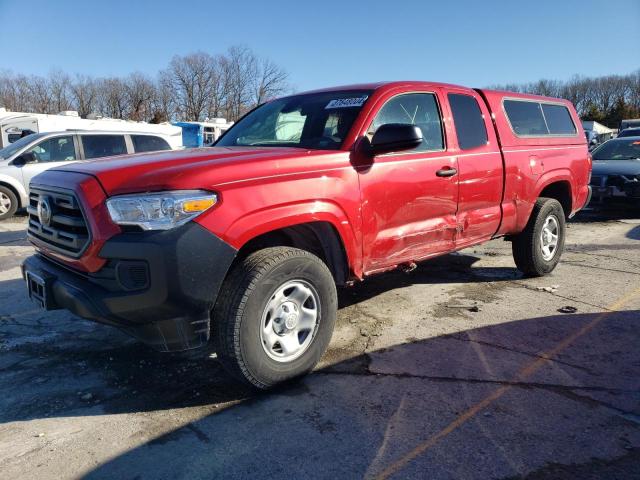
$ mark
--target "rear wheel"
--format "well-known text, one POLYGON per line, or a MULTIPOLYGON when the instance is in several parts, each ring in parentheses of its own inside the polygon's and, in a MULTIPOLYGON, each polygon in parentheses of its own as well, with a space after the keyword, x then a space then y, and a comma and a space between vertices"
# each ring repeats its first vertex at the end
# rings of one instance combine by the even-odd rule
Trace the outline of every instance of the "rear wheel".
POLYGON ((528 223, 523 232, 514 237, 512 243, 512 251, 517 268, 527 275, 532 276, 543 276, 553 271, 559 261, 564 248, 566 227, 564 211, 561 205, 557 200, 548 198, 539 198, 535 205, 528 223))
POLYGON ((9 218, 13 216, 17 210, 18 206, 18 201, 16 196, 12 190, 4 186, 0 186, 0 220, 4 220, 9 218))
POLYGON ((214 337, 218 358, 231 374, 254 387, 265 389, 310 372, 317 363, 329 344, 335 323, 337 308, 337 297, 335 283, 327 266, 317 257, 306 251, 287 247, 275 247, 257 251, 236 264, 223 285, 213 312, 214 337))

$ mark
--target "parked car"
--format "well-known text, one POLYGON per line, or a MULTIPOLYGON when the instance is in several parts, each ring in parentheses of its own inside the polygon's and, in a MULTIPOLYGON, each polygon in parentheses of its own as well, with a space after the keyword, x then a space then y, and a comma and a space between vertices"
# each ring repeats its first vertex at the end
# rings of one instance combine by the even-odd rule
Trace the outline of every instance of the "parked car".
POLYGON ((17 140, 0 150, 0 221, 9 218, 20 208, 27 207, 29 200, 29 183, 34 176, 48 169, 79 160, 86 160, 109 156, 163 150, 169 150, 170 146, 165 135, 125 132, 83 131, 63 131, 65 132, 34 133, 17 140))
POLYGON ((595 202, 602 203, 609 200, 618 200, 640 206, 640 137, 624 137, 609 140, 592 152, 593 158, 593 169, 591 183, 593 190, 593 198, 595 202))
POLYGON ((44 309, 66 308, 82 317, 114 325, 163 352, 203 347, 214 331, 214 346, 221 363, 236 377, 257 388, 266 388, 311 371, 329 344, 337 314, 336 288, 394 268, 412 269, 420 261, 501 237, 511 240, 516 267, 529 276, 548 275, 558 263, 565 244, 565 221, 588 203, 591 166, 585 136, 574 107, 566 100, 424 82, 396 82, 336 88, 300 94, 266 102, 243 117, 211 148, 64 165, 32 179, 28 235, 37 252, 22 264, 30 297, 44 309))
POLYGON ((640 137, 640 127, 636 127, 632 128, 628 128, 622 131, 618 134, 617 138, 632 137, 640 137))
POLYGON ((620 132, 626 129, 640 127, 640 119, 622 119, 620 125, 619 130, 620 132))

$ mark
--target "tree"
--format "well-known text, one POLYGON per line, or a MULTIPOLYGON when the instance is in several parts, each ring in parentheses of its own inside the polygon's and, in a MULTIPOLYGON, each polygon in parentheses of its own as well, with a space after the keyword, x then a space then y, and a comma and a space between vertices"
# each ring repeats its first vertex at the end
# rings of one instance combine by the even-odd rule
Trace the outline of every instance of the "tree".
POLYGON ((173 90, 178 108, 178 113, 184 119, 198 121, 204 120, 211 96, 212 84, 215 79, 214 68, 214 60, 210 55, 203 52, 199 52, 182 57, 176 55, 171 61, 168 68, 163 74, 165 81, 173 90))
POLYGON ((97 90, 95 80, 87 76, 77 75, 75 81, 71 82, 70 89, 74 101, 75 107, 81 117, 86 118, 89 114, 93 113, 96 106, 97 90))
POLYGON ((288 84, 288 73, 282 68, 269 59, 262 59, 260 63, 253 87, 254 91, 253 105, 258 105, 262 103, 266 100, 283 94, 290 88, 288 84))
POLYGON ((85 75, 76 75, 72 80, 66 73, 54 69, 47 77, 17 75, 9 71, 0 71, 0 106, 13 111, 25 111, 39 113, 56 113, 66 110, 77 110, 82 117, 95 113, 106 117, 157 122, 176 120, 201 120, 223 116, 233 121, 256 105, 290 90, 287 72, 270 59, 260 58, 248 46, 233 46, 225 54, 211 55, 201 51, 184 56, 175 56, 164 70, 160 71, 155 79, 137 71, 125 77, 112 77, 96 78, 85 75))
POLYGON ((45 113, 54 113, 53 97, 50 88, 49 81, 45 78, 37 76, 31 76, 27 83, 27 88, 29 92, 30 101, 29 102, 30 107, 29 110, 45 113))
POLYGON ((124 87, 128 105, 128 118, 137 121, 145 121, 150 119, 152 115, 153 103, 156 93, 156 86, 151 79, 141 73, 137 72, 130 75, 124 83, 124 87))
POLYGON ((126 118, 126 114, 128 109, 128 100, 126 94, 125 85, 123 81, 116 77, 98 79, 95 83, 96 91, 96 108, 99 113, 106 117, 119 119, 126 118))
POLYGON ((52 99, 52 103, 53 113, 58 113, 64 111, 73 109, 73 105, 70 92, 70 77, 60 70, 54 70, 49 75, 49 87, 52 99))

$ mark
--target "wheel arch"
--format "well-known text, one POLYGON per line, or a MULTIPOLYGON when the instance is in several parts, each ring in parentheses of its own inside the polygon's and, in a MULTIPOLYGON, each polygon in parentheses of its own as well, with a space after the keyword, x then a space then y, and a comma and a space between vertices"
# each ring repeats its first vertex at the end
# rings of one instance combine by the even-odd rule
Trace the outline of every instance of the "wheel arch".
POLYGON ((573 198, 571 184, 570 180, 567 178, 554 178, 544 184, 537 195, 537 198, 551 198, 557 200, 561 205, 565 214, 565 218, 569 218, 572 212, 573 206, 573 198))
POLYGON ((241 260, 253 252, 266 248, 280 246, 288 246, 307 251, 319 257, 328 267, 332 274, 337 285, 344 285, 349 279, 351 270, 348 257, 343 240, 335 226, 327 220, 296 223, 263 232, 247 240, 238 250, 237 260, 241 260))

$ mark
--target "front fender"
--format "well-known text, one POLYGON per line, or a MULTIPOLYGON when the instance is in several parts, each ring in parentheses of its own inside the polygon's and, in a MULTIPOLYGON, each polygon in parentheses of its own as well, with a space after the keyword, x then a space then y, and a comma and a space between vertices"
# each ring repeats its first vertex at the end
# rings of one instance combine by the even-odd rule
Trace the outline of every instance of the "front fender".
POLYGON ((21 208, 26 206, 28 202, 28 196, 27 191, 21 182, 17 181, 14 177, 9 176, 5 174, 0 174, 0 184, 8 185, 15 191, 18 193, 18 199, 20 203, 21 208))
POLYGON ((276 206, 251 212, 234 221, 221 236, 224 240, 238 250, 250 240, 268 232, 305 223, 316 222, 329 222, 339 234, 347 256, 347 260, 351 269, 357 276, 361 276, 361 252, 357 247, 358 243, 355 229, 347 215, 340 206, 328 200, 316 200, 276 206))

